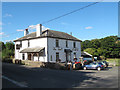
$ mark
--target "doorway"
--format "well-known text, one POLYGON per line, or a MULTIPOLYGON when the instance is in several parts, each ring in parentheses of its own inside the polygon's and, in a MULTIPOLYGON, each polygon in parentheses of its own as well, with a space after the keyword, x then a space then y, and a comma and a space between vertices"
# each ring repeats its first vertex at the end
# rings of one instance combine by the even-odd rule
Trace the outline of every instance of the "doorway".
POLYGON ((31 54, 29 52, 28 56, 28 60, 31 60, 31 54))

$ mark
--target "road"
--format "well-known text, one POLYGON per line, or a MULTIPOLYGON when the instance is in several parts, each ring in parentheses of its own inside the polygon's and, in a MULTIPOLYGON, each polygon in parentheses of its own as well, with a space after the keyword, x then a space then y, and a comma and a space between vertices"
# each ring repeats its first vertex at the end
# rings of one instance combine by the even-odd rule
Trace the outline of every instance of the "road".
POLYGON ((118 88, 118 67, 110 67, 105 70, 101 71, 91 70, 77 70, 73 71, 63 70, 54 70, 43 68, 32 68, 21 65, 11 64, 7 63, 3 63, 2 72, 3 77, 2 78, 2 88, 118 88))

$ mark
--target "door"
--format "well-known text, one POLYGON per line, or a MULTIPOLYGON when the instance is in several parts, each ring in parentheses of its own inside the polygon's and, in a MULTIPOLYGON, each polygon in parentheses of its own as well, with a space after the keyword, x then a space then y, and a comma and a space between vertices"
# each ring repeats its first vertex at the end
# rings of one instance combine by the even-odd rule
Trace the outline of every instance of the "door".
POLYGON ((31 60, 31 54, 28 54, 28 60, 31 60))

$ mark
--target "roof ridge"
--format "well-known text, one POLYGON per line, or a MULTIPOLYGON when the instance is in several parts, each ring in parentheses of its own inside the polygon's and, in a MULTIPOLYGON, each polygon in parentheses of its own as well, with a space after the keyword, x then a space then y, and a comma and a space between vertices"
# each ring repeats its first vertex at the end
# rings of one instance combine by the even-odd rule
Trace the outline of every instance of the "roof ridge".
POLYGON ((42 31, 42 35, 38 37, 36 37, 36 32, 32 32, 29 34, 18 39, 17 39, 13 41, 18 41, 23 40, 35 38, 45 37, 49 36, 50 37, 57 38, 61 38, 71 40, 81 41, 81 40, 65 32, 58 31, 47 29, 42 31), (48 34, 45 33, 48 31, 48 34))

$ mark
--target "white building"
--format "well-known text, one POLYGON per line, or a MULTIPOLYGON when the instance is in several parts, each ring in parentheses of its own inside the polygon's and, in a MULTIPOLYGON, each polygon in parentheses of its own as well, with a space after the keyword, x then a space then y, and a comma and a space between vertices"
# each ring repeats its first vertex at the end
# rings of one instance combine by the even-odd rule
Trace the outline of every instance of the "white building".
POLYGON ((28 29, 25 30, 24 35, 24 36, 16 40, 14 40, 15 44, 15 59, 22 60, 29 60, 45 62, 55 62, 59 60, 61 60, 61 62, 65 62, 67 60, 73 60, 75 58, 79 59, 79 58, 81 55, 81 40, 78 39, 74 37, 73 36, 63 32, 56 31, 50 30, 46 30, 42 31, 41 27, 43 26, 40 24, 38 24, 36 30, 36 32, 30 33, 30 35, 28 29))

